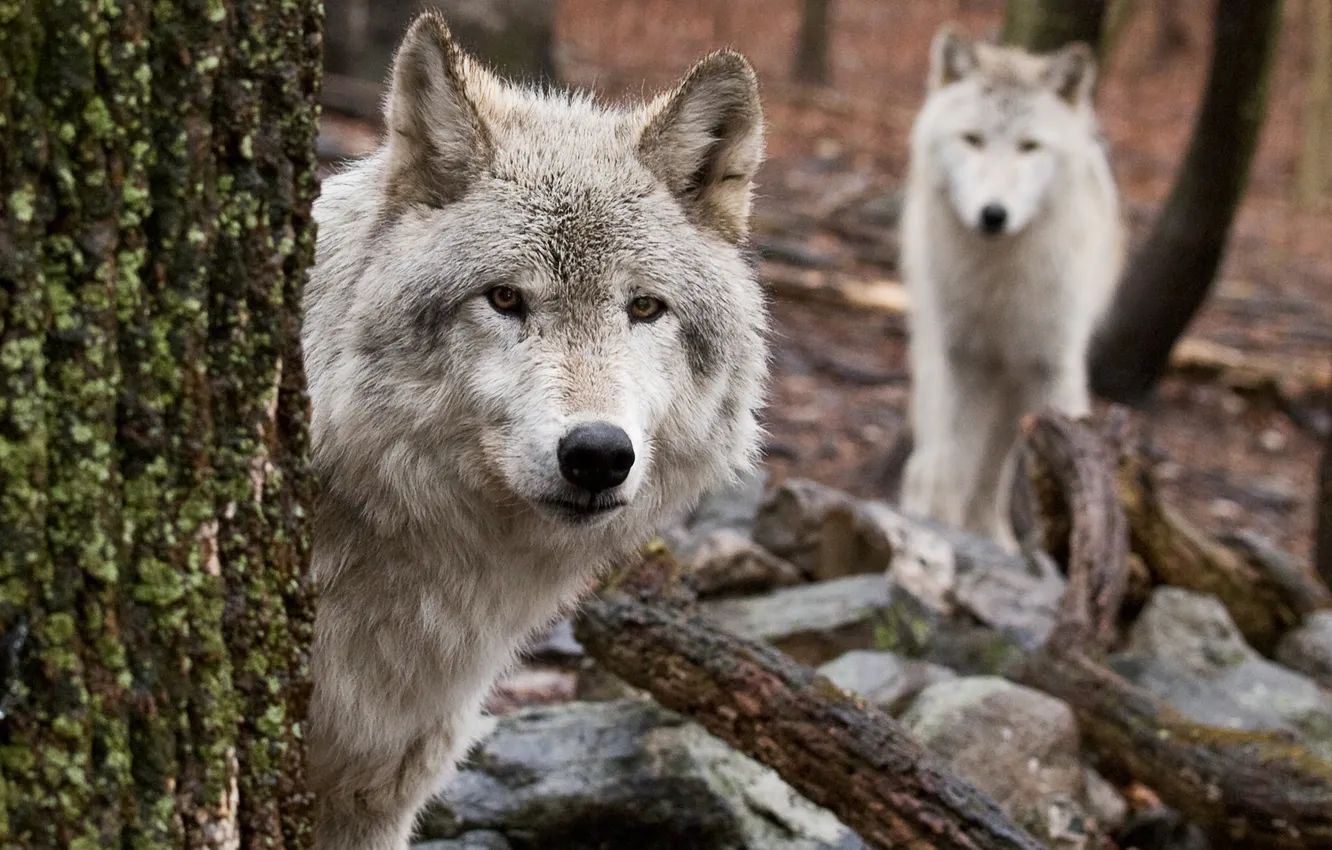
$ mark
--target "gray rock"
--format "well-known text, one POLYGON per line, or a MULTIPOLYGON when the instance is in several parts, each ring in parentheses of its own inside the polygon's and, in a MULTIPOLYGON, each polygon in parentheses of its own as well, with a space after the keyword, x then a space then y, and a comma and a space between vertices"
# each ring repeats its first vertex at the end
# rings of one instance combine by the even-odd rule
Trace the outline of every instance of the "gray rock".
POLYGON ((1275 657, 1282 664, 1311 677, 1326 688, 1332 688, 1332 610, 1326 610, 1310 614, 1300 627, 1286 634, 1276 648, 1275 657))
POLYGON ((802 583, 805 578, 795 566, 767 552, 737 530, 729 528, 713 530, 698 542, 692 557, 691 582, 700 598, 751 593, 761 593, 802 583))
POLYGON ((1093 769, 1088 767, 1084 769, 1087 811, 1107 833, 1112 833, 1120 829, 1124 824, 1128 815, 1128 802, 1118 789, 1093 769))
POLYGON ((502 834, 486 830, 466 833, 453 840, 445 840, 433 841, 412 845, 412 850, 512 850, 512 846, 502 834))
POLYGON ((1293 733, 1323 758, 1332 758, 1332 694, 1309 678, 1263 658, 1245 642, 1224 606, 1214 597, 1168 586, 1156 589, 1131 631, 1126 651, 1110 659, 1111 666, 1122 675, 1169 702, 1189 718, 1210 725, 1252 730, 1281 730, 1293 733))
POLYGON ((995 677, 971 677, 936 683, 923 690, 901 720, 922 744, 948 761, 961 776, 993 798, 1009 815, 1047 820, 1040 811, 1053 797, 1062 795, 1082 806, 1086 801, 1084 768, 1080 761, 1078 731, 1072 711, 1064 703, 1042 693, 995 677))
POLYGON ((862 575, 788 588, 755 597, 704 601, 699 607, 701 613, 718 625, 742 637, 772 642, 806 663, 820 663, 852 647, 871 645, 877 619, 890 602, 888 583, 882 575, 862 575))
POLYGON ((840 688, 859 694, 869 702, 894 715, 900 714, 923 689, 936 682, 954 679, 957 675, 945 667, 920 660, 903 658, 891 652, 860 650, 853 650, 818 668, 818 672, 840 688))
POLYGON ((567 850, 713 848, 717 850, 864 850, 864 843, 832 815, 798 795, 770 770, 734 751, 698 727, 651 703, 580 703, 523 711, 501 718, 495 730, 446 788, 441 803, 428 811, 422 832, 424 838, 451 838, 483 828, 501 832, 516 849, 567 850))
POLYGON ((720 530, 730 530, 746 537, 751 536, 767 482, 767 472, 761 469, 731 486, 719 489, 706 495, 695 509, 682 521, 661 535, 677 557, 686 562, 694 561, 699 549, 711 534, 720 530))

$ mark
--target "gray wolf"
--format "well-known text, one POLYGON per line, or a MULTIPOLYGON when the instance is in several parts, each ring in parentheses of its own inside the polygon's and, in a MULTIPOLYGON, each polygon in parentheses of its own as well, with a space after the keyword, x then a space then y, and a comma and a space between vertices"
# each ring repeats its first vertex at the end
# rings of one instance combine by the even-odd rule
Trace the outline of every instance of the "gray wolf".
POLYGON ((441 17, 428 13, 414 22, 395 55, 384 147, 326 182, 316 208, 318 253, 307 291, 303 340, 312 404, 313 461, 323 486, 315 520, 311 574, 319 593, 311 662, 314 684, 307 741, 318 850, 399 850, 407 845, 415 815, 489 724, 480 710, 487 692, 532 634, 566 613, 610 561, 627 554, 710 488, 721 486, 756 463, 767 366, 766 300, 744 256, 752 183, 763 154, 763 120, 755 75, 741 55, 720 51, 701 60, 673 90, 635 107, 610 108, 581 95, 507 85, 459 51, 441 17))
POLYGON ((913 127, 902 227, 902 273, 911 296, 912 428, 915 444, 903 475, 902 509, 993 539, 1011 551, 1017 548, 1009 514, 1020 416, 1047 407, 1078 417, 1091 412, 1085 360, 1089 338, 1114 289, 1123 260, 1124 234, 1117 191, 1093 107, 1094 57, 1084 44, 1074 44, 1052 54, 1040 55, 968 41, 946 26, 932 42, 928 95, 913 127))

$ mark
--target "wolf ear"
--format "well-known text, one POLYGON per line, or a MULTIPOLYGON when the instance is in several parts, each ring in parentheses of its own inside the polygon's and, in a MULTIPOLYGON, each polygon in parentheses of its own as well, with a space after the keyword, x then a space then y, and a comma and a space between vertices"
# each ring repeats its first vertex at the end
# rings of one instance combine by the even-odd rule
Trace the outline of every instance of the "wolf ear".
POLYGON ((1094 53, 1088 45, 1082 42, 1074 42, 1050 55, 1045 73, 1046 82, 1060 98, 1072 105, 1090 101, 1095 83, 1097 67, 1094 53))
POLYGON ((441 206, 457 199, 488 163, 492 149, 489 133, 467 91, 467 79, 486 73, 459 51, 442 16, 425 12, 414 21, 395 54, 391 88, 385 110, 388 129, 388 195, 394 202, 441 206))
POLYGON ((764 125, 756 75, 746 59, 733 51, 723 51, 710 55, 695 65, 673 92, 650 104, 638 144, 638 156, 683 205, 693 221, 736 244, 747 235, 752 185, 764 153, 764 125))
POLYGON ((952 25, 944 25, 936 34, 931 45, 929 90, 934 91, 964 78, 978 66, 974 46, 954 29, 952 25))

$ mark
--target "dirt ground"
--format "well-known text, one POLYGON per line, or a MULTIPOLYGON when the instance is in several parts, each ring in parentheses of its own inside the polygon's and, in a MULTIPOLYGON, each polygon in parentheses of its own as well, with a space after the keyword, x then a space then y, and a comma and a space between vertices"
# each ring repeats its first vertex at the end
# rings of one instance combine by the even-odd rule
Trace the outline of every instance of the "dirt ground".
MULTIPOLYGON (((798 0, 559 0, 556 61, 564 80, 620 97, 668 84, 702 53, 729 44, 750 55, 761 75, 769 121, 769 160, 760 179, 756 234, 771 275, 810 270, 867 279, 895 279, 894 192, 905 166, 906 137, 923 93, 928 45, 935 28, 951 19, 977 37, 996 33, 1003 6, 999 0, 834 0, 831 86, 815 90, 788 83, 798 18, 798 0)), ((1189 335, 1239 354, 1269 358, 1293 374, 1326 368, 1332 348, 1332 210, 1300 211, 1288 202, 1299 145, 1308 53, 1305 0, 1288 0, 1269 117, 1253 177, 1216 292, 1189 335)), ((773 307, 778 331, 768 460, 775 477, 809 477, 867 495, 875 493, 882 460, 903 422, 908 393, 905 324, 897 315, 778 297, 773 307)), ((1170 378, 1148 416, 1150 433, 1164 453, 1167 495, 1194 521, 1215 532, 1250 527, 1304 558, 1309 550, 1318 430, 1328 425, 1309 396, 1277 403, 1269 396, 1235 392, 1219 382, 1170 378)), ((1142 238, 1183 154, 1209 59, 1211 1, 1175 0, 1187 39, 1173 50, 1162 47, 1155 3, 1143 3, 1105 72, 1099 103, 1135 237, 1142 238)), ((326 121, 345 149, 366 143, 373 135, 331 114, 326 121)))

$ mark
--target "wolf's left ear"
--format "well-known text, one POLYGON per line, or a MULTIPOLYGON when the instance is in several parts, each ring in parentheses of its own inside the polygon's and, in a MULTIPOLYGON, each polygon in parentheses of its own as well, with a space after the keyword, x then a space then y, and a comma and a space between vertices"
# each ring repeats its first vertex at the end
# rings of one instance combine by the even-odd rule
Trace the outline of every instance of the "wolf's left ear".
POLYGON ((950 24, 944 24, 932 39, 930 54, 930 65, 928 87, 931 92, 950 84, 961 80, 977 68, 977 58, 974 46, 950 24))
POLYGON ((1089 46, 1082 42, 1074 42, 1050 55, 1045 75, 1046 80, 1057 95, 1071 105, 1090 101, 1094 89, 1097 69, 1095 55, 1089 46))
POLYGON ((386 114, 388 129, 388 196, 398 203, 422 203, 438 207, 457 199, 491 159, 491 137, 468 92, 468 81, 485 79, 486 72, 470 61, 457 47, 442 16, 427 11, 414 21, 396 52, 386 114))
POLYGON ((753 180, 764 156, 764 125, 756 75, 746 59, 731 50, 711 54, 693 67, 674 92, 660 98, 649 107, 638 145, 638 156, 681 202, 693 221, 735 244, 746 236, 753 180))

